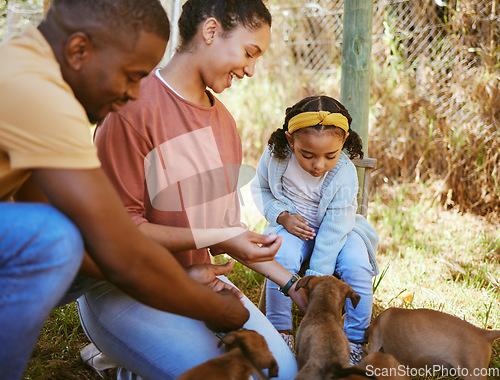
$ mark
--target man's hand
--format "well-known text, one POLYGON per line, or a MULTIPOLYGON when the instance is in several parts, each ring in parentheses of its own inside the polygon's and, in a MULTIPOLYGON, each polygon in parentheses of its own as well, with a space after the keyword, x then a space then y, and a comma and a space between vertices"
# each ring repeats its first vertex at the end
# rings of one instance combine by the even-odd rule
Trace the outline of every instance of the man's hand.
POLYGON ((35 169, 32 174, 43 192, 54 206, 66 214, 78 227, 85 241, 87 251, 104 276, 123 291, 146 305, 168 312, 204 321, 213 329, 223 331, 239 328, 248 320, 249 314, 239 298, 226 288, 217 293, 189 277, 185 270, 169 252, 140 232, 124 209, 123 204, 102 169, 35 169))
POLYGON ((235 237, 220 243, 214 246, 216 248, 222 249, 229 255, 241 263, 247 266, 252 263, 261 262, 272 260, 281 244, 282 237, 274 234, 264 235, 249 231, 245 231, 245 232, 235 237))
POLYGON ((218 294, 227 300, 226 306, 222 310, 218 310, 218 314, 223 314, 224 318, 218 318, 216 317, 205 321, 206 326, 213 331, 218 332, 228 332, 242 327, 249 318, 249 312, 235 296, 234 293, 227 289, 222 289, 218 294))
POLYGON ((195 265, 185 268, 191 278, 200 283, 207 286, 217 292, 220 292, 224 289, 229 290, 236 295, 239 299, 243 298, 243 293, 235 287, 220 280, 215 276, 225 275, 233 270, 234 266, 234 260, 231 260, 222 265, 203 264, 195 265))
POLYGON ((285 211, 280 214, 277 219, 278 223, 284 226, 287 231, 303 240, 308 240, 313 239, 316 235, 313 228, 309 227, 308 223, 301 215, 297 214, 290 214, 285 211))

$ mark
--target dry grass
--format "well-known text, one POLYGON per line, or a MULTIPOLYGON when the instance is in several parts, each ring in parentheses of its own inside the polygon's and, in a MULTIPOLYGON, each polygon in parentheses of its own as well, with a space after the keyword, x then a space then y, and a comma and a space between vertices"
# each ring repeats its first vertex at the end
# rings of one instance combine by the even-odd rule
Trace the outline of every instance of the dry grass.
POLYGON ((377 178, 384 181, 409 181, 436 182, 441 185, 436 191, 436 196, 448 207, 452 207, 496 220, 500 217, 500 111, 500 48, 500 26, 498 22, 498 2, 494 0, 465 0, 458 2, 445 2, 449 6, 438 8, 434 2, 422 1, 402 2, 400 6, 417 18, 420 11, 426 15, 426 30, 431 33, 426 40, 416 41, 410 27, 404 30, 410 37, 388 41, 391 52, 384 64, 375 66, 371 87, 372 111, 372 126, 369 153, 377 158, 383 175, 377 178))

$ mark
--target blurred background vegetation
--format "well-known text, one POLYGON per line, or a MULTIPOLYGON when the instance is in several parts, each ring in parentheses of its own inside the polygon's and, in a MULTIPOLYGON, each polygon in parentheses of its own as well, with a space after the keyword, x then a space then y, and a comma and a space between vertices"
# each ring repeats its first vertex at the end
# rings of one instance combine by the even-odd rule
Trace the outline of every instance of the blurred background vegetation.
MULTIPOLYGON (((498 0, 385 0, 374 1, 370 127, 368 156, 378 158, 379 170, 374 174, 373 184, 409 181, 433 183, 436 197, 448 206, 497 219, 500 208, 500 60, 500 28, 498 0)), ((241 81, 220 96, 235 116, 244 142, 244 152, 247 163, 255 165, 271 132, 281 125, 285 108, 307 95, 323 93, 339 98, 343 2, 339 0, 296 1, 268 0, 273 16, 272 45, 259 63, 254 79, 241 81)), ((0 0, 0 38, 40 19, 41 0, 0 0)), ((183 1, 163 0, 165 7, 171 16, 174 5, 183 1)), ((355 119, 357 110, 349 110, 355 119)))
MULTIPOLYGON (((432 183, 436 197, 448 206, 479 215, 488 215, 497 221, 500 208, 500 44, 500 30, 498 2, 494 0, 437 1, 432 0, 402 1, 374 1, 370 125, 368 156, 377 158, 379 169, 373 176, 373 184, 411 182, 432 183)), ((259 64, 255 78, 244 81, 223 93, 222 97, 237 119, 245 146, 244 152, 249 163, 255 163, 271 132, 281 125, 285 108, 307 95, 323 93, 339 98, 343 1, 270 1, 273 17, 272 45, 259 64)), ((356 118, 356 110, 349 110, 352 116, 356 118)))
MULTIPOLYGON (((374 0, 369 142, 364 155, 378 159, 378 168, 372 173, 368 218, 380 235, 378 259, 383 272, 374 282, 376 288, 374 314, 389 306, 434 308, 459 316, 481 327, 500 329, 500 134, 500 30, 498 0, 374 0)), ((269 49, 259 61, 254 78, 241 80, 219 96, 235 117, 242 138, 245 163, 255 167, 271 133, 282 124, 285 109, 305 96, 323 93, 340 99, 340 74, 343 0, 268 0, 273 18, 272 40, 269 49)), ((82 379, 99 378, 79 362, 79 349, 88 343, 79 326, 75 305, 71 304, 55 311, 45 326, 26 375, 30 379, 82 379)), ((42 0, 0 0, 0 41, 15 27, 39 20, 42 0), (13 5, 29 8, 25 13, 13 5)), ((230 277, 252 300, 257 301, 262 281, 261 276, 239 265, 230 277)), ((250 228, 261 233, 266 223, 252 205, 247 189, 243 189, 245 204, 243 216, 250 228)), ((500 368, 500 342, 494 348, 491 367, 500 368)), ((174 0, 163 0, 171 18, 174 0)), ((356 119, 356 109, 349 112, 356 119)))

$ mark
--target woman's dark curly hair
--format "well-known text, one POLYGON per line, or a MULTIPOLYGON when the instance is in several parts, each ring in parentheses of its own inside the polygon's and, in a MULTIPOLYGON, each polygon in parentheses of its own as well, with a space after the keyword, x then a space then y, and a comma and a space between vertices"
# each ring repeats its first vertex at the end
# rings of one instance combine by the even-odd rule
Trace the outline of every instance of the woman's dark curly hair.
MULTIPOLYGON (((293 117, 304 112, 327 111, 333 113, 340 113, 348 119, 349 129, 349 134, 342 149, 346 149, 351 159, 356 157, 363 158, 364 154, 362 150, 362 141, 358 134, 350 128, 352 119, 346 108, 338 101, 328 96, 321 95, 317 96, 306 97, 292 106, 286 109, 283 127, 273 132, 268 142, 272 155, 278 159, 286 159, 291 152, 285 133, 288 129, 289 120, 293 117)), ((315 128, 317 131, 330 130, 338 132, 344 139, 346 132, 340 128, 335 126, 329 126, 318 125, 307 128, 315 128)), ((301 133, 304 129, 293 132, 295 133, 301 133)))
POLYGON ((241 25, 249 29, 257 29, 266 24, 271 26, 272 18, 270 13, 262 0, 189 0, 183 5, 181 15, 178 22, 179 31, 181 42, 177 49, 178 51, 182 51, 186 50, 196 34, 198 30, 199 25, 207 19, 213 17, 221 23, 224 34, 229 33, 237 27, 241 25))

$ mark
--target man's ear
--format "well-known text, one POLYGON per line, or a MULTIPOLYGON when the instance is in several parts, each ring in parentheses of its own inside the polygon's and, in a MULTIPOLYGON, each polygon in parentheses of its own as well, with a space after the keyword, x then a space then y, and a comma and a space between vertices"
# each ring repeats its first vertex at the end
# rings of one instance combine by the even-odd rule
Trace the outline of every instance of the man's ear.
POLYGON ((82 67, 83 63, 88 57, 92 46, 91 42, 89 38, 86 33, 80 32, 75 32, 68 37, 66 41, 65 50, 65 55, 66 61, 69 67, 75 71, 79 71, 82 67))

